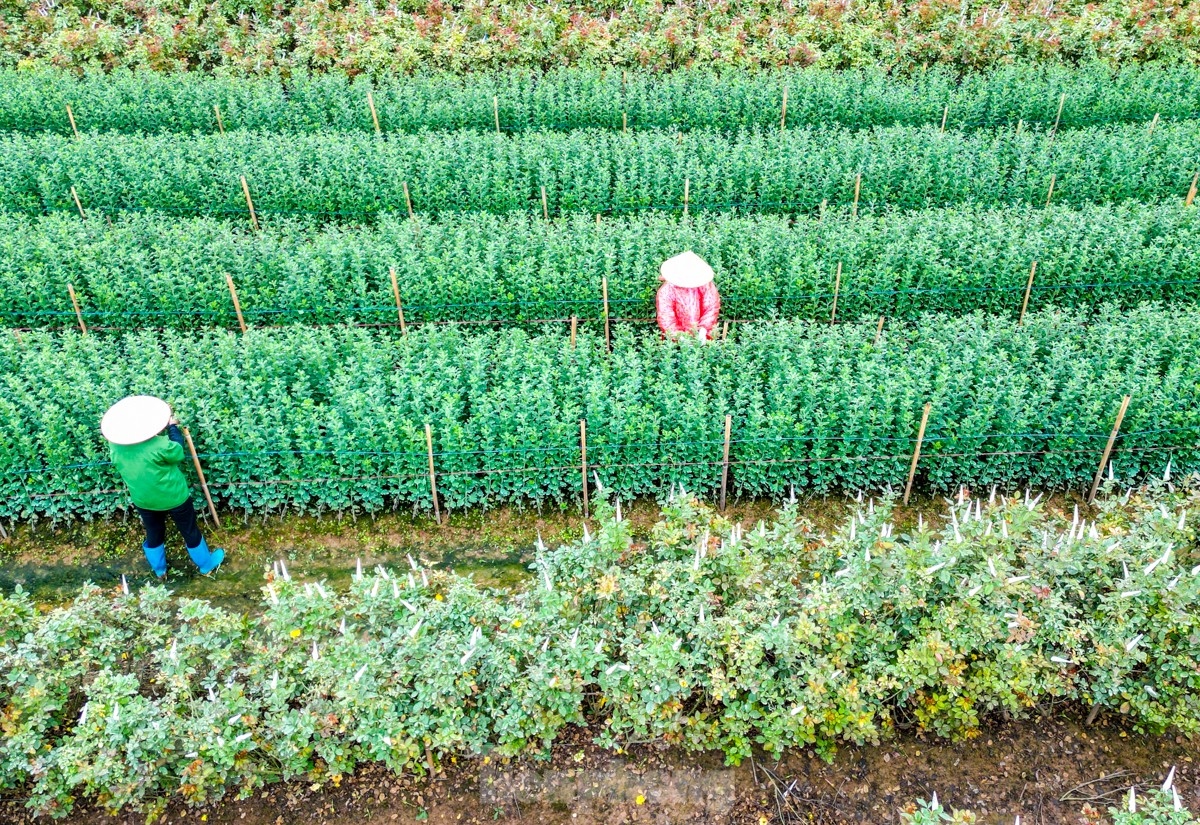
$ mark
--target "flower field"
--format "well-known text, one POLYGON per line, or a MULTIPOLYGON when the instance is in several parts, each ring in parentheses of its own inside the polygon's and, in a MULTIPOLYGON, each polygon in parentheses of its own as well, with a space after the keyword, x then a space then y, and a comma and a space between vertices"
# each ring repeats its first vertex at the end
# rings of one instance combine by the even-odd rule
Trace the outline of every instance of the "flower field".
MULTIPOLYGON (((615 751, 650 741, 740 762, 756 754, 889 741, 904 733, 961 742, 999 718, 1090 715, 1145 736, 1200 737, 1200 475, 1200 18, 1194 5, 1026 4, 733 3, 393 4, 386 10, 289 4, 204 12, 164 0, 85 10, 75 1, 0 3, 0 540, 132 514, 97 423, 114 401, 139 392, 167 398, 195 443, 194 503, 254 521, 412 513, 412 525, 552 507, 584 537, 549 550, 538 540, 528 583, 509 594, 409 559, 356 573, 347 588, 272 567, 255 611, 184 598, 129 575, 53 607, 15 590, 0 594, 0 818, 17 795, 34 815, 64 817, 86 805, 158 815, 295 779, 320 790, 367 763, 412 776, 468 755, 543 755, 569 735, 615 751), (653 321, 660 262, 690 248, 714 266, 723 310, 712 340, 664 341, 653 321), (828 495, 868 498, 849 521, 818 529, 794 500, 828 495), (791 502, 753 530, 723 516, 726 498, 791 502), (940 513, 894 510, 911 486, 925 504, 964 486, 975 492, 940 513), (664 502, 660 523, 637 533, 620 509, 634 498, 664 502), (1064 522, 1061 504, 1099 486, 1098 502, 1064 522)), ((1117 823, 1191 822, 1165 789, 1112 810, 1117 823)), ((948 821, 933 800, 906 811, 910 822, 948 821)), ((204 531, 239 552, 213 518, 204 531)))

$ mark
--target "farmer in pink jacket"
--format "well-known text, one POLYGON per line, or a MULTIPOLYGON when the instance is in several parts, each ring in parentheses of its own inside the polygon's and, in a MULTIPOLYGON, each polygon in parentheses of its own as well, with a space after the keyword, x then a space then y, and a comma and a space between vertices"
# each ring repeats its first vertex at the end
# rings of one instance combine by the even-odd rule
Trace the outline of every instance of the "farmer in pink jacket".
POLYGON ((686 251, 667 260, 660 266, 660 277, 663 282, 658 291, 656 301, 658 325, 668 339, 673 340, 683 333, 694 333, 703 341, 711 338, 717 322, 720 306, 720 298, 713 279, 714 275, 712 268, 701 258, 692 251, 686 251))

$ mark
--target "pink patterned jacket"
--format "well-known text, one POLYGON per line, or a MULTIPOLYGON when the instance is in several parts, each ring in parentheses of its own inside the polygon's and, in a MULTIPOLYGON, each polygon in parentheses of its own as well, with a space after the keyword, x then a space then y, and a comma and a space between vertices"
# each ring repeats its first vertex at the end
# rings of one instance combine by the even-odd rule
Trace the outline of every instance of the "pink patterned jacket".
POLYGON ((680 333, 693 332, 699 327, 705 330, 707 338, 711 338, 713 329, 716 325, 720 308, 720 298, 715 283, 711 281, 702 287, 686 288, 663 282, 658 291, 656 301, 658 326, 668 338, 674 338, 680 333))

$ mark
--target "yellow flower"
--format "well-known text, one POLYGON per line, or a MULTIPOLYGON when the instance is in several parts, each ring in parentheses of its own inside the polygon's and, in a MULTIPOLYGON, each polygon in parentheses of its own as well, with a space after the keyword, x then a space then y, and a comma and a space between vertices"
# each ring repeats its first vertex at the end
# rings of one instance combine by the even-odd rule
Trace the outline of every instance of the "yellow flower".
POLYGON ((523 623, 521 619, 517 619, 513 621, 512 626, 515 628, 519 628, 521 627, 523 623))
POLYGON ((635 799, 635 803, 640 806, 645 803, 646 799, 643 794, 638 794, 635 799))
POLYGON ((444 600, 442 594, 438 593, 439 594, 435 594, 435 601, 436 601, 440 602, 444 600))
POLYGON ((297 628, 298 629, 293 629, 290 633, 291 638, 298 638, 301 634, 301 630, 297 628))

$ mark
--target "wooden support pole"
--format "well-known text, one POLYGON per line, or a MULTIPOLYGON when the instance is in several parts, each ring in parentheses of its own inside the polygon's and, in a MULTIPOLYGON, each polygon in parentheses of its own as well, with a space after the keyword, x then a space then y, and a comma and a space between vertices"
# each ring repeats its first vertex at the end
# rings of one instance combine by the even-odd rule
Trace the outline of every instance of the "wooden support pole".
POLYGON ((222 115, 221 114, 218 105, 214 104, 213 108, 214 112, 220 135, 224 136, 225 132, 222 115))
POLYGON ((1195 201, 1197 193, 1197 187, 1200 182, 1200 170, 1194 176, 1188 192, 1186 196, 1184 206, 1188 207, 1192 206, 1195 201))
POLYGON ((246 178, 243 174, 240 179, 244 194, 247 204, 251 220, 252 227, 255 232, 258 232, 260 228, 246 178))
POLYGON ((1061 95, 1055 122, 1050 134, 1050 142, 1052 143, 1054 139, 1061 120, 1061 116, 1065 102, 1066 94, 1064 91, 1061 95))
POLYGON ((544 220, 549 221, 548 211, 548 207, 546 187, 543 185, 541 188, 541 200, 543 208, 543 214, 544 220))
POLYGON ((1023 320, 1026 314, 1037 266, 1037 260, 1032 262, 1025 290, 1021 309, 1018 321, 1018 326, 1023 325, 1023 320))
POLYGON ((80 199, 74 186, 71 186, 70 191, 73 199, 77 207, 81 220, 86 221, 86 216, 82 207, 80 199))
POLYGON ((81 334, 86 335, 87 330, 78 300, 72 284, 68 283, 67 285, 70 298, 74 309, 81 334))
POLYGON ((394 267, 390 267, 390 282, 398 314, 399 325, 401 329, 402 335, 407 336, 407 331, 398 285, 398 281, 396 271, 394 267))
POLYGON ((856 175, 854 191, 854 195, 852 209, 852 218, 856 218, 857 214, 861 188, 861 173, 856 175))
POLYGON ((605 336, 606 350, 611 352, 611 343, 610 320, 607 283, 607 277, 602 275, 602 289, 603 315, 605 336))
POLYGON ((907 506, 909 500, 926 428, 931 408, 931 402, 927 402, 924 407, 913 455, 911 462, 902 503, 907 506))
POLYGON ((431 425, 426 422, 425 429, 427 447, 428 465, 432 499, 435 511, 435 520, 440 526, 440 507, 437 494, 432 437, 431 425))
POLYGON ((721 338, 722 341, 727 340, 728 336, 730 320, 725 320, 722 327, 721 338))
POLYGON ((783 90, 780 130, 785 130, 786 128, 787 106, 788 100, 788 87, 785 83, 783 90))
POLYGON ((589 493, 586 428, 586 419, 580 419, 581 468, 583 499, 583 509, 584 519, 589 518, 589 493))
POLYGON ((498 112, 498 96, 493 96, 493 103, 495 127, 497 135, 501 134, 500 122, 498 112))
POLYGON ((245 333, 247 330, 239 300, 233 280, 229 273, 225 273, 225 278, 229 289, 241 332, 245 333))
POLYGON ((373 95, 371 91, 367 91, 367 99, 374 126, 374 129, 377 136, 381 136, 381 130, 376 108, 373 99, 373 95))
POLYGON ((1159 121, 1159 114, 1160 113, 1156 112, 1150 124, 1148 131, 1148 136, 1152 136, 1159 121))
POLYGON ((623 134, 627 134, 628 130, 627 116, 627 112, 622 112, 622 124, 623 122, 622 130, 623 134))
POLYGON ((876 333, 874 337, 873 344, 874 348, 878 346, 885 321, 885 315, 881 315, 878 322, 876 333))
POLYGON ((1045 204, 1046 208, 1050 205, 1053 194, 1056 181, 1056 173, 1052 173, 1048 190, 1047 198, 1045 204))
POLYGON ((66 109, 71 127, 75 138, 78 139, 80 136, 73 113, 71 105, 67 103, 66 109))
POLYGON ((215 508, 205 476, 201 466, 193 440, 187 427, 182 427, 182 432, 185 438, 202 490, 204 496, 215 525, 219 529, 221 526, 220 520, 215 508))
POLYGON ((570 321, 570 346, 573 351, 576 347, 576 341, 577 325, 578 321, 577 316, 572 315, 570 321))
POLYGON ((840 287, 840 282, 842 271, 842 262, 838 261, 836 270, 835 281, 831 311, 831 317, 830 322, 832 326, 836 321, 836 313, 840 287))
POLYGON ((1103 452, 1098 469, 1088 495, 1087 503, 1091 504, 1094 500, 1097 491, 1102 479, 1104 471, 1109 459, 1122 422, 1132 396, 1126 395, 1123 399, 1115 420, 1114 425, 1103 452))
POLYGON ((685 177, 684 198, 683 213, 683 217, 687 218, 689 210, 690 192, 690 178, 685 177))
POLYGON ((944 108, 943 117, 941 121, 940 132, 944 134, 948 116, 948 103, 944 108))
POLYGON ((720 510, 725 511, 730 451, 731 419, 731 415, 726 415, 724 429, 724 438, 722 468, 721 480, 720 503, 720 510))

